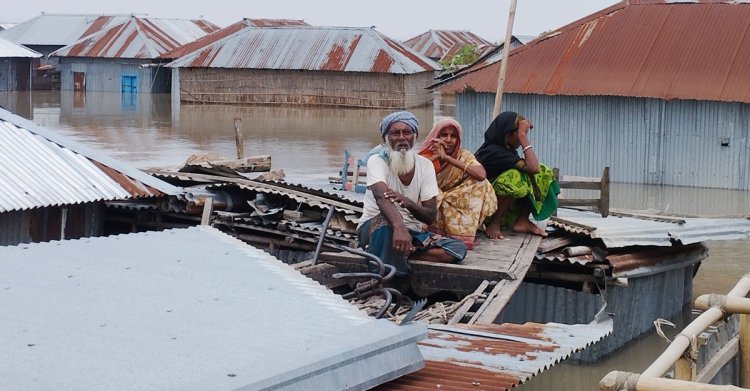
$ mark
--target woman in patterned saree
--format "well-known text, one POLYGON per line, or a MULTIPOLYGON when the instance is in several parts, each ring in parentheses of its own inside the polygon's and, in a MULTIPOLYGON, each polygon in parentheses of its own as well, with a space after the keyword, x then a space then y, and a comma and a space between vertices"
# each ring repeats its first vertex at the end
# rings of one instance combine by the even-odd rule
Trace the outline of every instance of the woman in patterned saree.
POLYGON ((472 153, 461 147, 461 125, 453 119, 448 118, 437 122, 422 144, 419 153, 433 161, 436 173, 437 181, 441 193, 438 197, 438 206, 437 217, 428 230, 435 233, 463 241, 469 250, 474 245, 477 228, 496 211, 497 203, 493 188, 487 180, 485 170, 472 153))
POLYGON ((560 192, 551 170, 546 166, 539 163, 527 134, 533 127, 532 123, 519 114, 510 111, 499 114, 492 122, 485 133, 485 143, 476 151, 476 158, 484 167, 497 197, 498 208, 486 228, 486 236, 495 239, 503 238, 500 228, 508 227, 517 232, 530 233, 542 236, 547 236, 545 232, 529 220, 530 212, 538 222, 549 218, 557 208, 557 196, 560 192), (516 152, 520 147, 523 158, 516 152))

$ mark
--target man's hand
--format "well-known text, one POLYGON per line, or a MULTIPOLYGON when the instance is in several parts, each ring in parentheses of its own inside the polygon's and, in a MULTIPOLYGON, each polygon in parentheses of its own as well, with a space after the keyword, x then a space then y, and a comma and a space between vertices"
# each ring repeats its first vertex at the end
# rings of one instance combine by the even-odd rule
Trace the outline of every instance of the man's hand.
POLYGON ((392 238, 393 249, 396 254, 403 257, 407 257, 414 251, 414 247, 412 244, 412 238, 410 234, 407 229, 403 227, 399 228, 394 227, 393 232, 393 240, 392 238))
POLYGON ((394 204, 402 207, 408 209, 410 205, 415 203, 400 193, 388 188, 383 194, 385 198, 389 200, 394 204))

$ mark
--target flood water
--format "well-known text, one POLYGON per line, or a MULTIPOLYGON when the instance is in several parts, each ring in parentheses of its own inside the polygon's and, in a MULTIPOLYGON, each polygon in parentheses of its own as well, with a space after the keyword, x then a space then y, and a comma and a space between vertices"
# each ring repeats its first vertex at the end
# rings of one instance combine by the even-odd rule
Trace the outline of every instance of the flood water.
MULTIPOLYGON (((333 108, 249 107, 210 105, 186 105, 172 106, 168 95, 123 95, 119 93, 84 93, 35 92, 31 93, 0 93, 0 106, 111 156, 139 167, 178 166, 191 154, 213 152, 227 158, 235 158, 234 118, 240 118, 246 156, 271 154, 274 169, 283 169, 291 182, 323 185, 342 168, 343 150, 348 150, 356 157, 360 157, 380 140, 377 129, 380 119, 389 111, 333 108)), ((612 184, 611 203, 613 208, 652 209, 679 214, 721 216, 750 214, 750 196, 747 192, 737 191, 623 184, 612 184)), ((595 390, 599 380, 612 369, 641 372, 667 345, 653 333, 632 343, 596 365, 562 364, 528 382, 522 389, 531 390, 595 390)), ((694 280, 694 297, 706 293, 726 293, 749 268, 750 240, 708 243, 709 255, 694 280)), ((432 125, 434 112, 432 107, 413 110, 420 121, 423 137, 432 125)))

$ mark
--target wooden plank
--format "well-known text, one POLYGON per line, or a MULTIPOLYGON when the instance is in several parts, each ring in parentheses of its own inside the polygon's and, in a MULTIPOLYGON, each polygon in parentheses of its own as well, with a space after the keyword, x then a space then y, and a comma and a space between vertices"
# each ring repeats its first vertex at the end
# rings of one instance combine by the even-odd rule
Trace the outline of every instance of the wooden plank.
POLYGON ((528 234, 524 244, 517 257, 512 270, 517 278, 512 281, 506 280, 499 282, 493 291, 494 294, 492 298, 488 297, 484 304, 472 319, 473 323, 482 324, 492 324, 500 314, 522 282, 523 278, 531 265, 534 259, 541 241, 542 237, 528 234))
POLYGON ((561 237, 551 238, 546 238, 542 240, 538 250, 542 253, 544 253, 561 248, 568 245, 573 242, 574 242, 574 238, 565 236, 561 237))
POLYGON ((475 304, 477 300, 489 285, 489 280, 484 280, 480 285, 474 292, 474 298, 466 301, 454 314, 454 316, 449 320, 448 324, 450 325, 459 323, 463 319, 466 314, 475 304))
POLYGON ((206 197, 203 210, 201 221, 201 225, 210 225, 211 217, 213 210, 213 198, 211 197, 206 197))
POLYGON ((458 275, 475 277, 476 276, 485 276, 492 279, 507 279, 512 280, 517 277, 511 272, 507 270, 501 269, 492 270, 485 267, 479 267, 470 265, 456 264, 448 264, 415 260, 409 260, 409 263, 412 267, 412 269, 419 269, 425 271, 433 271, 458 275))
POLYGON ((558 201, 559 206, 563 207, 570 206, 591 206, 598 207, 600 200, 598 199, 569 199, 559 198, 558 201))
POLYGON ((552 222, 575 227, 583 229, 592 232, 596 230, 596 229, 597 228, 578 223, 555 216, 549 217, 552 222))
POLYGON ((600 198, 599 211, 603 217, 607 217, 609 215, 610 201, 610 186, 609 167, 605 167, 601 178, 602 186, 600 193, 600 198))
POLYGON ((593 183, 601 183, 603 178, 595 177, 573 176, 563 175, 559 182, 570 182, 593 183))
POLYGON ((739 336, 735 336, 718 351, 714 355, 704 366, 696 377, 695 381, 699 383, 707 383, 712 380, 721 369, 739 353, 739 344, 740 346, 739 336))
POLYGON ((596 178, 596 181, 570 181, 566 180, 558 181, 558 186, 562 189, 571 189, 594 190, 601 190, 602 185, 598 178, 596 178))

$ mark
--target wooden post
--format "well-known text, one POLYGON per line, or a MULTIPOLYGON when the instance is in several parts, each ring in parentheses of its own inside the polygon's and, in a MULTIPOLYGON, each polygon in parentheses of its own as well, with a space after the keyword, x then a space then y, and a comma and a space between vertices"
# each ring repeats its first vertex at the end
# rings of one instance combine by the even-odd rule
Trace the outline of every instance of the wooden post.
POLYGON ((503 48, 503 56, 499 73, 496 93, 492 117, 490 120, 492 120, 499 114, 501 105, 508 59, 512 35, 512 32, 515 15, 516 5, 516 0, 511 0, 509 16, 503 48))
POLYGON ((205 200, 202 216, 201 221, 201 225, 210 225, 211 216, 213 211, 213 198, 208 196, 205 200))
POLYGON ((739 339, 740 375, 740 386, 744 388, 750 388, 750 315, 744 314, 739 314, 739 339))
POLYGON ((686 350, 685 354, 687 357, 683 356, 675 362, 675 368, 674 377, 676 380, 695 381, 697 373, 697 369, 695 361, 697 354, 697 338, 692 334, 691 339, 690 347, 686 350))
POLYGON ((241 118, 235 116, 234 120, 235 138, 236 142, 237 156, 238 159, 244 159, 244 142, 241 130, 241 118))
POLYGON ((600 197, 599 210, 602 217, 607 217, 609 213, 610 201, 610 184, 609 167, 605 167, 601 179, 600 197))

